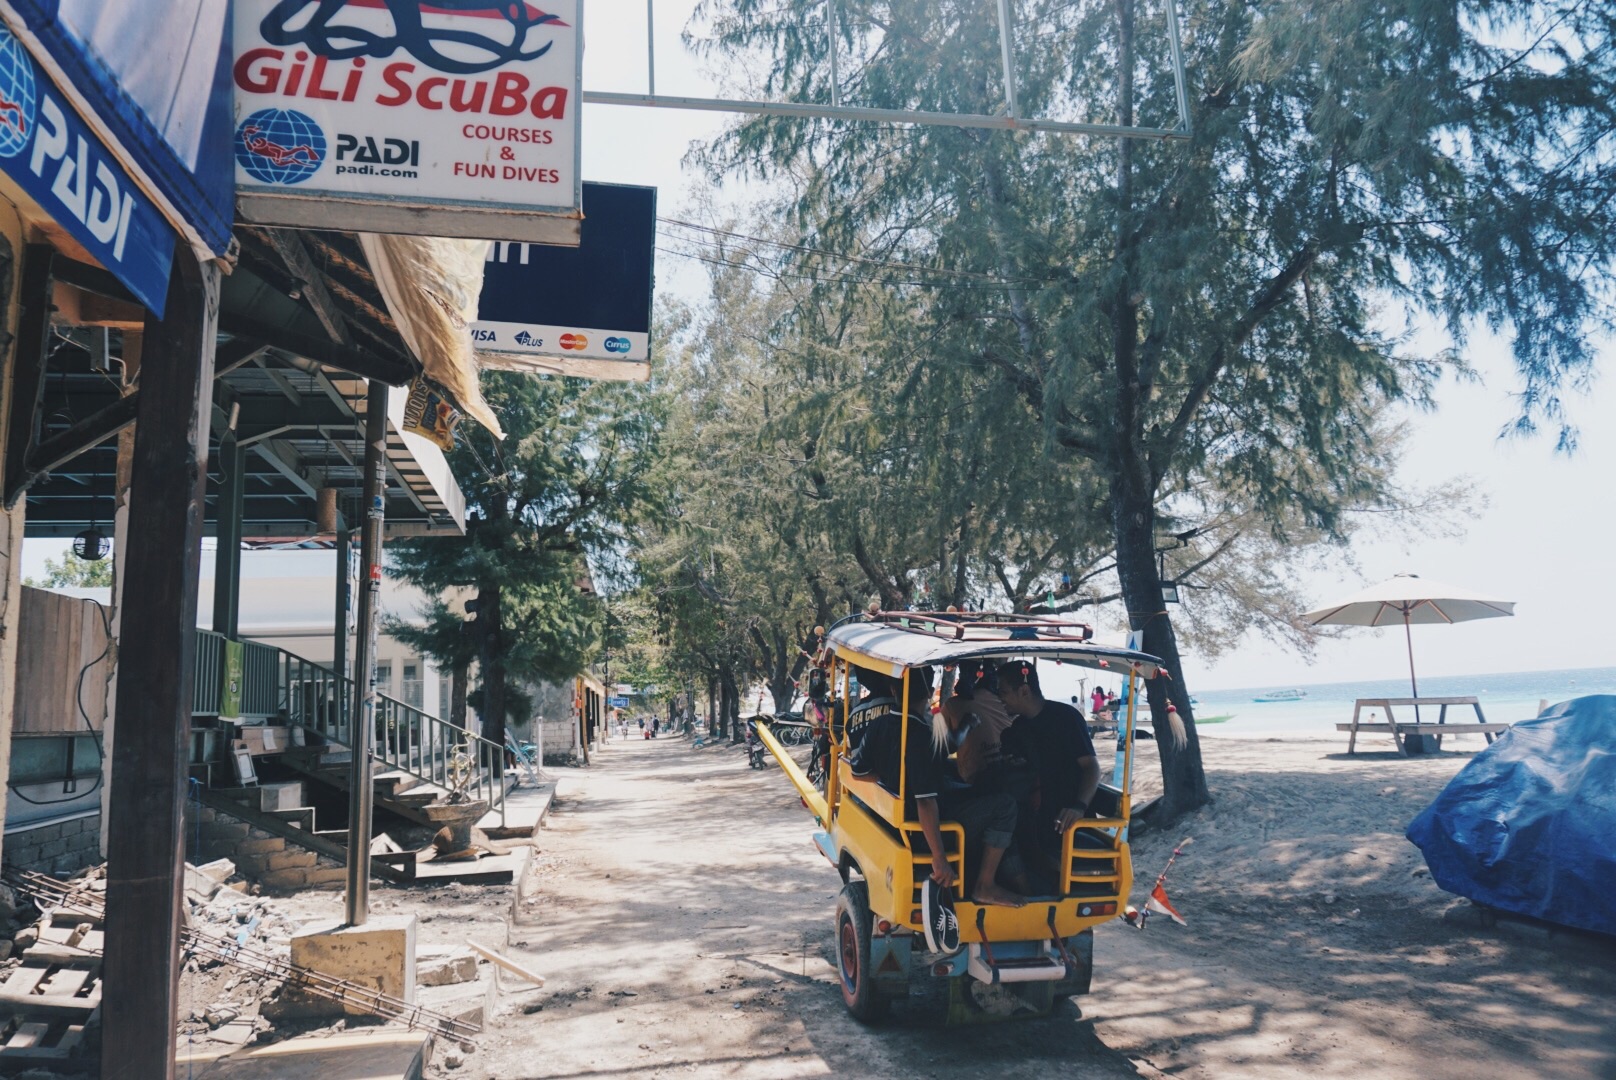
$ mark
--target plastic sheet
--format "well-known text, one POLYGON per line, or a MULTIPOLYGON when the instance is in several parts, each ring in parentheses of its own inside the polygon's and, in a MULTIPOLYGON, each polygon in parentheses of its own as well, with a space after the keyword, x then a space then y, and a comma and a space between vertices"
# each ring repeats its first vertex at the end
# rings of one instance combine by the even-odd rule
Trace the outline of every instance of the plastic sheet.
POLYGON ((463 411, 499 438, 505 437, 501 426, 480 392, 477 365, 469 328, 475 319, 489 241, 360 233, 361 243, 379 288, 404 342, 422 363, 425 377, 445 390, 463 411))
POLYGON ((1616 935, 1616 695, 1594 695, 1558 704, 1536 719, 1517 724, 1463 768, 1430 806, 1414 818, 1405 835, 1423 852, 1434 881, 1443 889, 1496 908, 1567 926, 1616 935))

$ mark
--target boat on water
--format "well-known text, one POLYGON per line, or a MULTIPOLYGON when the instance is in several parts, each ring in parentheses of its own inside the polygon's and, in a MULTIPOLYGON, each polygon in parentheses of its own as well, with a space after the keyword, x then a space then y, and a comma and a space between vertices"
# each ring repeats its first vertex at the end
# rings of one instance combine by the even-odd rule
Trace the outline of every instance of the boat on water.
POLYGON ((1286 702, 1298 701, 1306 698, 1307 694, 1305 690, 1298 688, 1271 691, 1256 697, 1252 700, 1259 703, 1286 702))

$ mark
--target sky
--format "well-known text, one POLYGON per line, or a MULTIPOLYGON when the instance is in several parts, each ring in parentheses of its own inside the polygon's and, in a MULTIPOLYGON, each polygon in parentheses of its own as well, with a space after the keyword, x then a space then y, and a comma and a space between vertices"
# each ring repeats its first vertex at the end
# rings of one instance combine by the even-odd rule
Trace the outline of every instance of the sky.
MULTIPOLYGON (((1517 602, 1515 617, 1448 626, 1416 627, 1414 645, 1421 672, 1447 675, 1616 665, 1616 636, 1608 628, 1616 598, 1616 557, 1616 423, 1616 374, 1597 382, 1588 395, 1570 398, 1569 411, 1581 430, 1581 447, 1571 456, 1555 454, 1553 432, 1531 439, 1499 439, 1499 432, 1515 415, 1511 393, 1518 387, 1506 341, 1483 335, 1474 342, 1465 357, 1481 377, 1474 383, 1443 383, 1434 413, 1408 413, 1412 430, 1399 479, 1408 486, 1429 486, 1467 475, 1484 501, 1460 538, 1380 535, 1367 525, 1333 569, 1310 574, 1300 585, 1314 607, 1405 570, 1517 602)), ((691 144, 719 133, 730 118, 718 113, 587 105, 581 118, 584 179, 657 186, 659 215, 673 218, 706 209, 699 182, 681 163, 691 144)), ((1187 656, 1183 674, 1193 689, 1281 686, 1398 676, 1408 671, 1402 631, 1353 629, 1319 647, 1312 661, 1249 634, 1213 661, 1187 656)), ((623 0, 589 0, 583 83, 588 89, 633 92, 645 90, 645 6, 623 0)), ((658 92, 716 97, 716 86, 678 41, 692 5, 680 3, 656 9, 658 92)), ((657 255, 658 291, 700 300, 705 279, 699 264, 667 252, 663 242, 657 255)), ((24 574, 40 574, 44 558, 61 551, 61 542, 31 541, 24 548, 24 574)), ((744 198, 746 192, 730 188, 722 198, 744 198)))

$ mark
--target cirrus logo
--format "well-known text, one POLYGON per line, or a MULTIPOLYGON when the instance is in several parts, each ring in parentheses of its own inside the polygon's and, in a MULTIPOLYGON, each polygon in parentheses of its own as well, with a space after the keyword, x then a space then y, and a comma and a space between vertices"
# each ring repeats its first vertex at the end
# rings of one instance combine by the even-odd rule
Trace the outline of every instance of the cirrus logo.
POLYGON ((13 158, 26 147, 34 125, 36 104, 36 87, 31 60, 18 40, 7 31, 0 27, 0 157, 13 158))
POLYGON ((560 349, 567 350, 580 351, 588 348, 588 339, 586 335, 573 333, 563 333, 559 338, 560 349))
POLYGON ((326 156, 327 144, 324 132, 313 118, 297 110, 270 108, 254 112, 243 120, 236 133, 235 152, 236 162, 254 179, 268 184, 291 185, 305 181, 318 171, 326 156))
POLYGON ((607 337, 604 341, 604 347, 607 352, 612 353, 628 353, 632 347, 629 339, 621 337, 607 337))

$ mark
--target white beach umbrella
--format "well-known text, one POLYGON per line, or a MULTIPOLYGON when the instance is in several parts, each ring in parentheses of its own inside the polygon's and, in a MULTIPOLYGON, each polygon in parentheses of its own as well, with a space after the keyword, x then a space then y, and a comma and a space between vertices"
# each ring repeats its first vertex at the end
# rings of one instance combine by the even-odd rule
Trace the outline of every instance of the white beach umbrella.
POLYGON ((1400 623, 1405 627, 1413 697, 1418 697, 1410 628, 1411 624, 1450 623, 1513 615, 1515 602, 1501 600, 1466 589, 1434 581, 1414 574, 1402 573, 1350 596, 1304 614, 1302 618, 1311 625, 1386 626, 1400 623))

